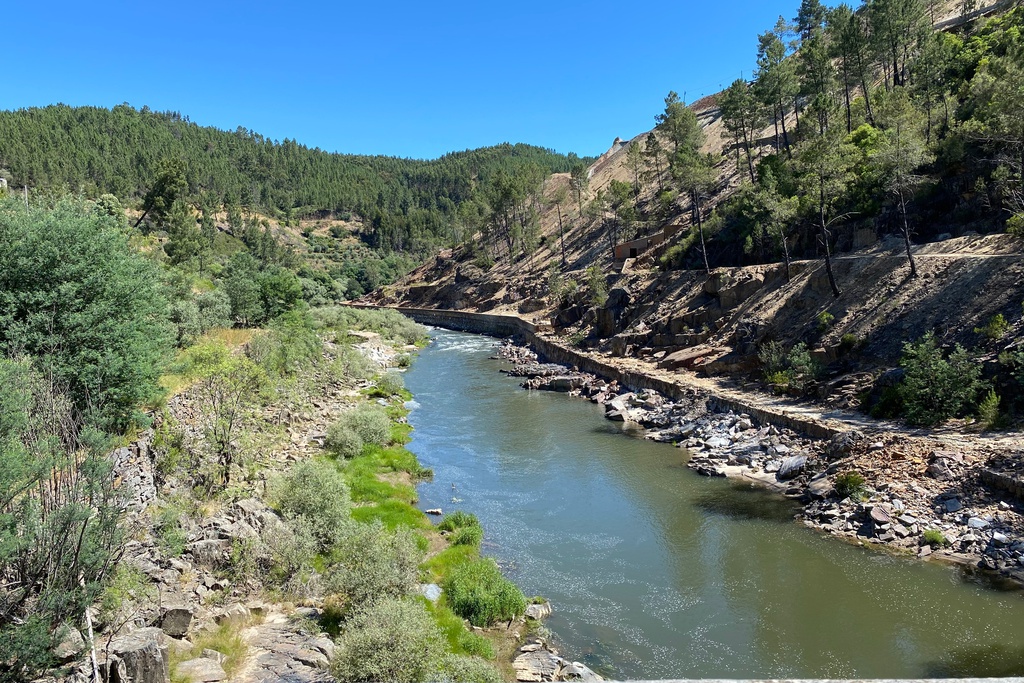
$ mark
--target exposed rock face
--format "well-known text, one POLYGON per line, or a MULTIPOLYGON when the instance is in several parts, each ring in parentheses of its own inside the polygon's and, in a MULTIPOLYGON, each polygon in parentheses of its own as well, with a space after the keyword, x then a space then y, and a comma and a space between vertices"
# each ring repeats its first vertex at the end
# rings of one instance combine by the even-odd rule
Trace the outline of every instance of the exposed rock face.
POLYGON ((212 658, 199 658, 179 663, 176 668, 176 674, 185 676, 193 683, 212 683, 226 679, 227 675, 220 662, 212 658))
POLYGON ((165 634, 159 628, 148 627, 112 639, 106 653, 106 660, 102 669, 106 674, 107 683, 170 683, 169 654, 165 634))
POLYGON ((173 638, 180 638, 186 635, 194 617, 193 611, 190 607, 182 606, 166 608, 161 616, 159 626, 164 633, 173 638))
POLYGON ((538 683, 544 681, 603 681, 603 678, 581 663, 568 661, 559 656, 557 651, 549 647, 546 641, 540 638, 534 638, 521 647, 513 661, 513 668, 516 674, 516 680, 525 683, 538 683))

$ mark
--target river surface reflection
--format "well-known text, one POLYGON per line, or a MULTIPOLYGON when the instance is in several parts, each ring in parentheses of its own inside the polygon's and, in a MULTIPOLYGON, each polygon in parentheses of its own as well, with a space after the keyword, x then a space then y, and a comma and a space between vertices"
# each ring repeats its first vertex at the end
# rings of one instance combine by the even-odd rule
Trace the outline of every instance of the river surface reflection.
POLYGON ((491 359, 497 342, 487 337, 438 330, 405 377, 417 405, 408 418, 415 429, 410 447, 436 478, 420 486, 421 508, 463 509, 479 515, 486 532, 483 553, 494 556, 526 594, 550 598, 556 611, 547 623, 568 656, 614 678, 726 678, 979 676, 1024 674, 1024 597, 1018 592, 1000 592, 966 579, 955 569, 875 553, 813 532, 793 522, 792 503, 762 491, 696 475, 685 467, 685 451, 626 436, 591 403, 551 393, 523 391, 516 380, 499 373, 502 363, 491 359))

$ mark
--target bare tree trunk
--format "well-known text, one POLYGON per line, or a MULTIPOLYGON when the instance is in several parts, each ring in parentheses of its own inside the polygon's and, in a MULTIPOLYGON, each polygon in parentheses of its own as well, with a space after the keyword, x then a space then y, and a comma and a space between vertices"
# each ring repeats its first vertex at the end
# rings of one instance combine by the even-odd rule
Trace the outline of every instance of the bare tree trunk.
POLYGON ((564 241, 563 219, 560 204, 556 204, 559 224, 559 232, 561 251, 561 257, 562 269, 565 270, 566 266, 566 261, 564 241))
POLYGON ((918 278, 918 272, 915 260, 912 253, 909 226, 907 216, 905 194, 901 188, 898 192, 899 193, 901 214, 903 225, 903 233, 907 257, 910 265, 912 278, 918 278))
POLYGON ((701 249, 706 272, 710 276, 710 269, 704 233, 698 192, 694 191, 692 194, 692 200, 694 205, 696 218, 701 244, 701 249))
POLYGON ((825 258, 826 271, 833 294, 835 298, 839 298, 842 291, 838 288, 833 271, 828 236, 828 231, 825 216, 824 180, 819 183, 819 203, 820 225, 820 237, 823 243, 825 258))

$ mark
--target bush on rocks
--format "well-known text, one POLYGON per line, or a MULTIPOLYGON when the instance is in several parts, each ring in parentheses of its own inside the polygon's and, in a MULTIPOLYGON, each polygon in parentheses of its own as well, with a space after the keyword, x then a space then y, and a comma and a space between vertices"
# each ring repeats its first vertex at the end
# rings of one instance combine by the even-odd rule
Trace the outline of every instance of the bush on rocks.
POLYGON ((344 414, 329 428, 327 440, 328 445, 341 437, 343 430, 347 429, 355 433, 366 444, 384 446, 391 442, 391 421, 384 409, 376 404, 364 403, 359 405, 354 409, 344 414))
POLYGON ((388 371, 380 376, 376 381, 375 394, 387 398, 397 394, 404 389, 404 383, 401 373, 394 371, 388 371))
POLYGON ((342 602, 348 610, 357 609, 370 602, 387 598, 397 598, 410 594, 418 578, 418 567, 423 555, 416 545, 415 534, 408 528, 402 527, 391 533, 379 522, 371 524, 358 524, 350 528, 346 535, 336 547, 332 557, 338 561, 329 571, 324 581, 326 592, 344 598, 342 602))
POLYGON ((362 438, 349 426, 341 422, 337 422, 329 427, 325 440, 325 447, 335 456, 343 458, 352 458, 357 456, 362 452, 364 445, 362 438))
POLYGON ((500 683, 504 680, 496 667, 483 659, 476 657, 450 655, 444 659, 439 673, 435 679, 439 681, 448 681, 452 683, 500 683))
POLYGON ((337 544, 345 532, 350 520, 350 500, 349 491, 341 473, 331 463, 318 460, 307 460, 294 466, 289 475, 285 478, 278 494, 279 509, 285 518, 291 520, 300 519, 316 540, 321 552, 328 550, 337 544))
POLYGON ((390 683, 415 683, 434 678, 444 662, 444 642, 439 629, 421 602, 391 598, 374 603, 354 615, 337 641, 337 649, 330 667, 331 674, 341 683, 359 683, 369 681, 386 681, 390 683))
POLYGON ((524 613, 526 606, 525 597, 520 589, 502 575, 497 565, 492 559, 484 558, 465 564, 457 568, 444 580, 442 587, 446 594, 449 606, 457 614, 467 619, 475 626, 486 627, 500 620, 508 620, 524 613))

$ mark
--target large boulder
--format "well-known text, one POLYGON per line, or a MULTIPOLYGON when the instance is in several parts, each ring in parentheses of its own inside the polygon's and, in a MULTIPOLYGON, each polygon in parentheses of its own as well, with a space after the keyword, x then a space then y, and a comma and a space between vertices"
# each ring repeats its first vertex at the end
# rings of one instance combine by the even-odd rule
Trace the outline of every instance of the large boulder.
POLYGON ((170 683, 169 652, 165 635, 161 629, 154 627, 148 627, 112 638, 107 649, 107 657, 104 668, 106 683, 170 683))
POLYGON ((159 626, 164 633, 174 638, 180 638, 186 635, 191 624, 194 615, 191 608, 183 606, 169 607, 164 610, 160 618, 159 626))
POLYGON ((193 683, 212 683, 225 680, 228 676, 220 663, 214 659, 205 657, 179 663, 176 668, 176 673, 180 676, 186 677, 193 683))
POLYGON ((803 455, 796 455, 784 459, 776 475, 778 481, 783 481, 794 478, 802 472, 807 463, 807 457, 803 455))

